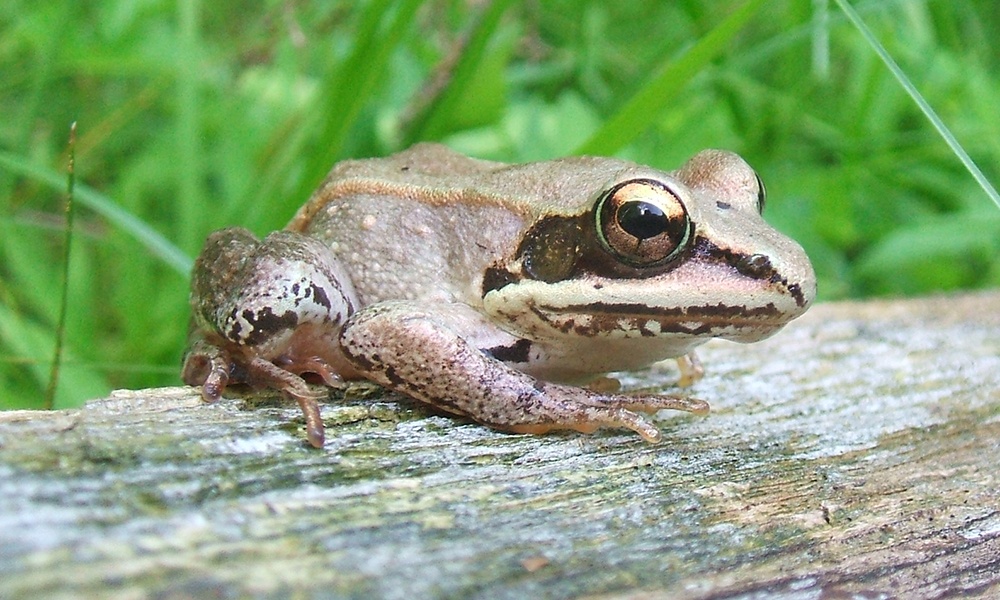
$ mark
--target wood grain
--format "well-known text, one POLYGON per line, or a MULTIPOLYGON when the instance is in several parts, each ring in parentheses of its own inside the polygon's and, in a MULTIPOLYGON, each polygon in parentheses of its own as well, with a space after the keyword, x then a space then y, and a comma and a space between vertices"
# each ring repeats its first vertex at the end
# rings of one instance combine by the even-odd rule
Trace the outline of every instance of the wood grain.
MULTIPOLYGON (((396 396, 334 398, 324 405, 328 444, 321 452, 304 444, 297 407, 273 398, 234 398, 207 406, 187 387, 117 392, 78 411, 0 413, 0 597, 273 597, 296 593, 325 597, 420 597, 779 598, 1000 597, 1000 292, 919 300, 821 305, 769 341, 746 346, 713 341, 701 354, 709 374, 689 392, 714 405, 708 417, 660 414, 666 441, 653 447, 627 431, 536 436, 507 435, 432 412, 396 396)), ((670 365, 623 379, 630 388, 670 386, 677 373, 670 365)))

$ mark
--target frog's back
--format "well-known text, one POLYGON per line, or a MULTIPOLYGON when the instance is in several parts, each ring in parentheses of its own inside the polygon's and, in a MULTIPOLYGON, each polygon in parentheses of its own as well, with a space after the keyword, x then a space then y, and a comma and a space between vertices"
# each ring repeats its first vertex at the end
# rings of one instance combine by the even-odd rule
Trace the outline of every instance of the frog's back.
POLYGON ((314 235, 326 241, 343 262, 363 305, 390 299, 416 299, 444 302, 480 303, 483 271, 493 262, 514 251, 526 216, 496 202, 482 202, 460 181, 503 164, 466 158, 438 145, 424 144, 384 159, 345 161, 337 164, 324 184, 290 222, 288 229, 314 235))
POLYGON ((603 181, 636 167, 633 163, 611 159, 580 157, 540 163, 510 164, 469 158, 438 144, 421 144, 386 158, 343 161, 335 165, 324 183, 288 224, 288 229, 317 235, 328 242, 344 263, 364 304, 390 299, 429 299, 478 305, 481 301, 483 275, 489 266, 514 255, 525 231, 541 214, 572 212, 591 205, 596 198, 580 195, 582 190, 601 190, 603 181))
POLYGON ((620 178, 622 173, 638 170, 647 175, 649 169, 624 160, 593 157, 574 157, 542 162, 513 164, 470 158, 456 152, 441 144, 421 143, 406 150, 384 158, 345 160, 334 165, 324 182, 292 219, 287 228, 291 230, 306 230, 313 219, 331 203, 351 195, 366 192, 421 201, 426 203, 453 205, 460 202, 499 205, 509 211, 517 212, 525 219, 531 219, 541 212, 564 212, 593 201, 590 197, 580 198, 581 190, 601 190, 604 182, 620 178))

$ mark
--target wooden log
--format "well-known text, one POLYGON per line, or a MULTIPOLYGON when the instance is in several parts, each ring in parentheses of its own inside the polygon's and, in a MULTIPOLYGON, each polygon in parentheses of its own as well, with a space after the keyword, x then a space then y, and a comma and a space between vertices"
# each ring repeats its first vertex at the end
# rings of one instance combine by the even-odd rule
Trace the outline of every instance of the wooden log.
MULTIPOLYGON (((386 597, 867 598, 1000 597, 1000 292, 917 300, 819 305, 772 339, 748 346, 713 341, 701 354, 709 374, 689 392, 714 406, 708 417, 661 413, 665 442, 654 446, 625 431, 539 436, 505 435, 463 420, 438 415, 397 396, 358 397, 358 388, 323 405, 328 443, 322 451, 306 446, 297 408, 276 398, 255 396, 204 405, 189 387, 117 392, 76 411, 0 413, 0 598, 26 597, 275 596, 386 597)), ((625 378, 628 387, 669 386, 677 372, 668 366, 625 378)))

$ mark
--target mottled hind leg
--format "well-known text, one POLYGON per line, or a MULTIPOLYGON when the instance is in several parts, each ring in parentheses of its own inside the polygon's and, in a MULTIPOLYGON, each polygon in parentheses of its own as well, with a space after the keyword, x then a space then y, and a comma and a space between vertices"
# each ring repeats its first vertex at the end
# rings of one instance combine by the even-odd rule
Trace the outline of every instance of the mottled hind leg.
POLYGON ((339 385, 341 375, 353 375, 353 368, 346 362, 338 346, 339 329, 358 303, 350 281, 330 248, 319 239, 287 231, 274 232, 261 241, 246 229, 230 228, 210 234, 192 273, 192 327, 181 376, 186 383, 202 387, 202 395, 208 402, 217 400, 229 384, 242 383, 279 390, 297 401, 305 418, 309 443, 320 448, 324 435, 317 399, 325 394, 311 390, 300 375, 306 373, 318 374, 328 386, 339 385))

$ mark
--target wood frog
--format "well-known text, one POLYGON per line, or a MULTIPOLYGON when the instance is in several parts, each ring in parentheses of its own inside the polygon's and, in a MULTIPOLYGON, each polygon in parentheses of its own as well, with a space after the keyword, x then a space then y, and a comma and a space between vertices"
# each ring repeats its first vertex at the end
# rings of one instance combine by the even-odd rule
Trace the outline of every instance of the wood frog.
POLYGON ((609 372, 641 369, 666 358, 677 358, 687 383, 701 375, 692 349, 714 337, 749 343, 769 336, 805 311, 815 296, 815 275, 802 248, 763 221, 765 189, 755 172, 736 153, 702 150, 676 171, 667 172, 612 158, 579 157, 524 164, 508 164, 468 158, 436 144, 421 144, 387 158, 342 161, 285 228, 260 240, 245 229, 230 228, 211 233, 193 269, 191 335, 181 375, 186 383, 201 387, 205 400, 216 401, 230 383, 244 383, 281 390, 298 402, 305 416, 308 442, 320 448, 325 438, 317 400, 326 394, 301 378, 306 373, 330 386, 361 377, 441 409, 501 430, 531 434, 566 428, 589 433, 600 427, 629 427, 651 443, 661 439, 659 429, 642 414, 664 409, 707 413, 706 402, 674 395, 610 393, 583 386, 609 372))

